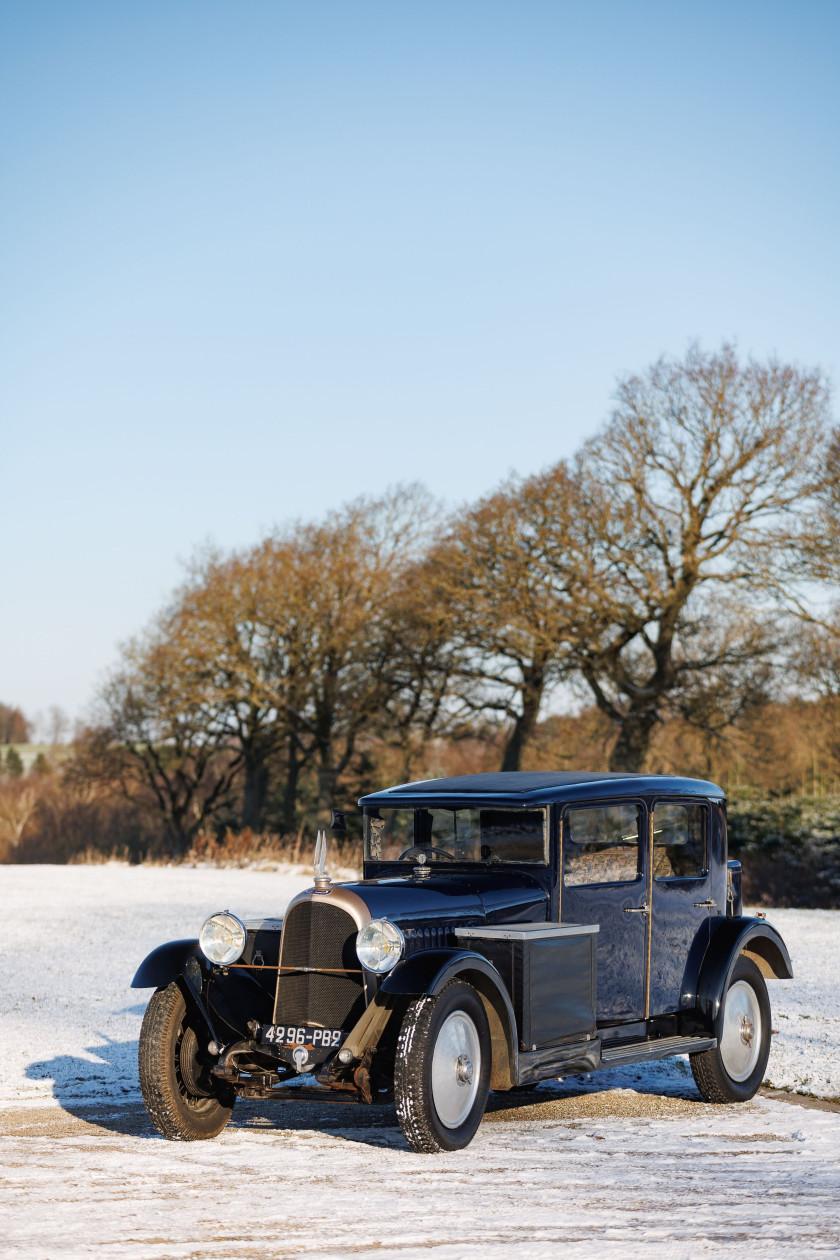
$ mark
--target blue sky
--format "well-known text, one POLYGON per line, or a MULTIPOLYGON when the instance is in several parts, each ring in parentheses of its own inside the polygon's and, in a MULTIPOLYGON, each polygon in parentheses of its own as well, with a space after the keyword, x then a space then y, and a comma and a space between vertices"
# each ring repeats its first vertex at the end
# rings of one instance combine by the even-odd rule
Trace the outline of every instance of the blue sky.
POLYGON ((55 703, 80 714, 121 641, 143 626, 181 575, 180 564, 202 540, 242 546, 285 518, 316 516, 331 504, 413 478, 453 504, 482 494, 513 469, 530 473, 568 454, 607 417, 616 377, 699 340, 708 347, 734 337, 743 351, 820 365, 837 380, 840 363, 840 6, 836 3, 495 3, 491 0, 128 0, 124 1, 0 2, 0 429, 6 527, 0 562, 0 698, 34 712, 55 703))

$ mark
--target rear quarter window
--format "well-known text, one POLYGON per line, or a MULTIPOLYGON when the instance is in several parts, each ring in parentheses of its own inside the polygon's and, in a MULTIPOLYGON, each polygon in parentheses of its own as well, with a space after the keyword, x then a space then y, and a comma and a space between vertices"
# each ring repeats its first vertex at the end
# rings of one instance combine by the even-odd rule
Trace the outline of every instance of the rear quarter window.
POLYGON ((697 803, 668 803, 660 802, 655 805, 653 812, 653 873, 656 880, 680 878, 698 878, 704 876, 708 869, 706 840, 708 811, 704 805, 697 803))

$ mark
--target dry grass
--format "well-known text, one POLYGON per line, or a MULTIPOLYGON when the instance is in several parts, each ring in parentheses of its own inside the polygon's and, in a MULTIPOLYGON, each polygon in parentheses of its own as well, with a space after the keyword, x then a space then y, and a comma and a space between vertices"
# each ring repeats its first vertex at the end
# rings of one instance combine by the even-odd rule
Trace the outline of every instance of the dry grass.
MULTIPOLYGON (((294 834, 254 833, 249 828, 239 832, 229 829, 221 836, 201 832, 187 851, 181 855, 147 854, 139 864, 156 866, 197 865, 233 868, 287 866, 308 867, 311 863, 315 840, 302 829, 294 834)), ((328 868, 337 878, 352 878, 361 874, 362 856, 360 843, 354 839, 332 835, 329 840, 328 855, 328 868)), ((136 856, 132 855, 127 845, 118 845, 108 848, 88 846, 75 852, 65 860, 68 865, 103 865, 113 861, 137 864, 136 856)))
MULTIPOLYGON (((314 837, 306 836, 303 827, 298 832, 284 835, 272 833, 256 833, 247 828, 238 832, 228 829, 221 837, 208 833, 200 833, 188 851, 180 858, 181 863, 240 867, 258 865, 308 865, 312 859, 314 837)), ((329 840, 329 856, 334 866, 353 872, 361 871, 362 856, 359 842, 352 838, 332 835, 329 840)))

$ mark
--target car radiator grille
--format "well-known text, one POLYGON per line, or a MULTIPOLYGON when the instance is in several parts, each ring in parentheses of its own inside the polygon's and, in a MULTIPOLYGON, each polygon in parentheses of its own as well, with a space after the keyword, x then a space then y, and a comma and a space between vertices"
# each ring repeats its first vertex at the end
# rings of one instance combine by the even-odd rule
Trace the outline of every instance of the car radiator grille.
POLYGON ((355 947, 357 928, 355 921, 346 911, 320 901, 303 901, 292 906, 285 919, 280 954, 280 966, 273 1022, 286 1025, 314 1024, 325 1027, 349 1029, 361 1015, 365 1005, 362 973, 355 947), (321 969, 313 971, 284 970, 297 967, 321 969))

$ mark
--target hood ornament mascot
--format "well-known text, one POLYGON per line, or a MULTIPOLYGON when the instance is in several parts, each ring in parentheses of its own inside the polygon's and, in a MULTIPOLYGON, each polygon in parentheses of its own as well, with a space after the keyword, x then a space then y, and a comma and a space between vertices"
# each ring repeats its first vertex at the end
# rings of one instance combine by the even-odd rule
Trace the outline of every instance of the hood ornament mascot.
POLYGON ((325 830, 319 830, 317 834, 314 858, 314 873, 315 877, 314 884, 316 892, 328 892, 331 887, 331 879, 326 873, 327 836, 325 830))

